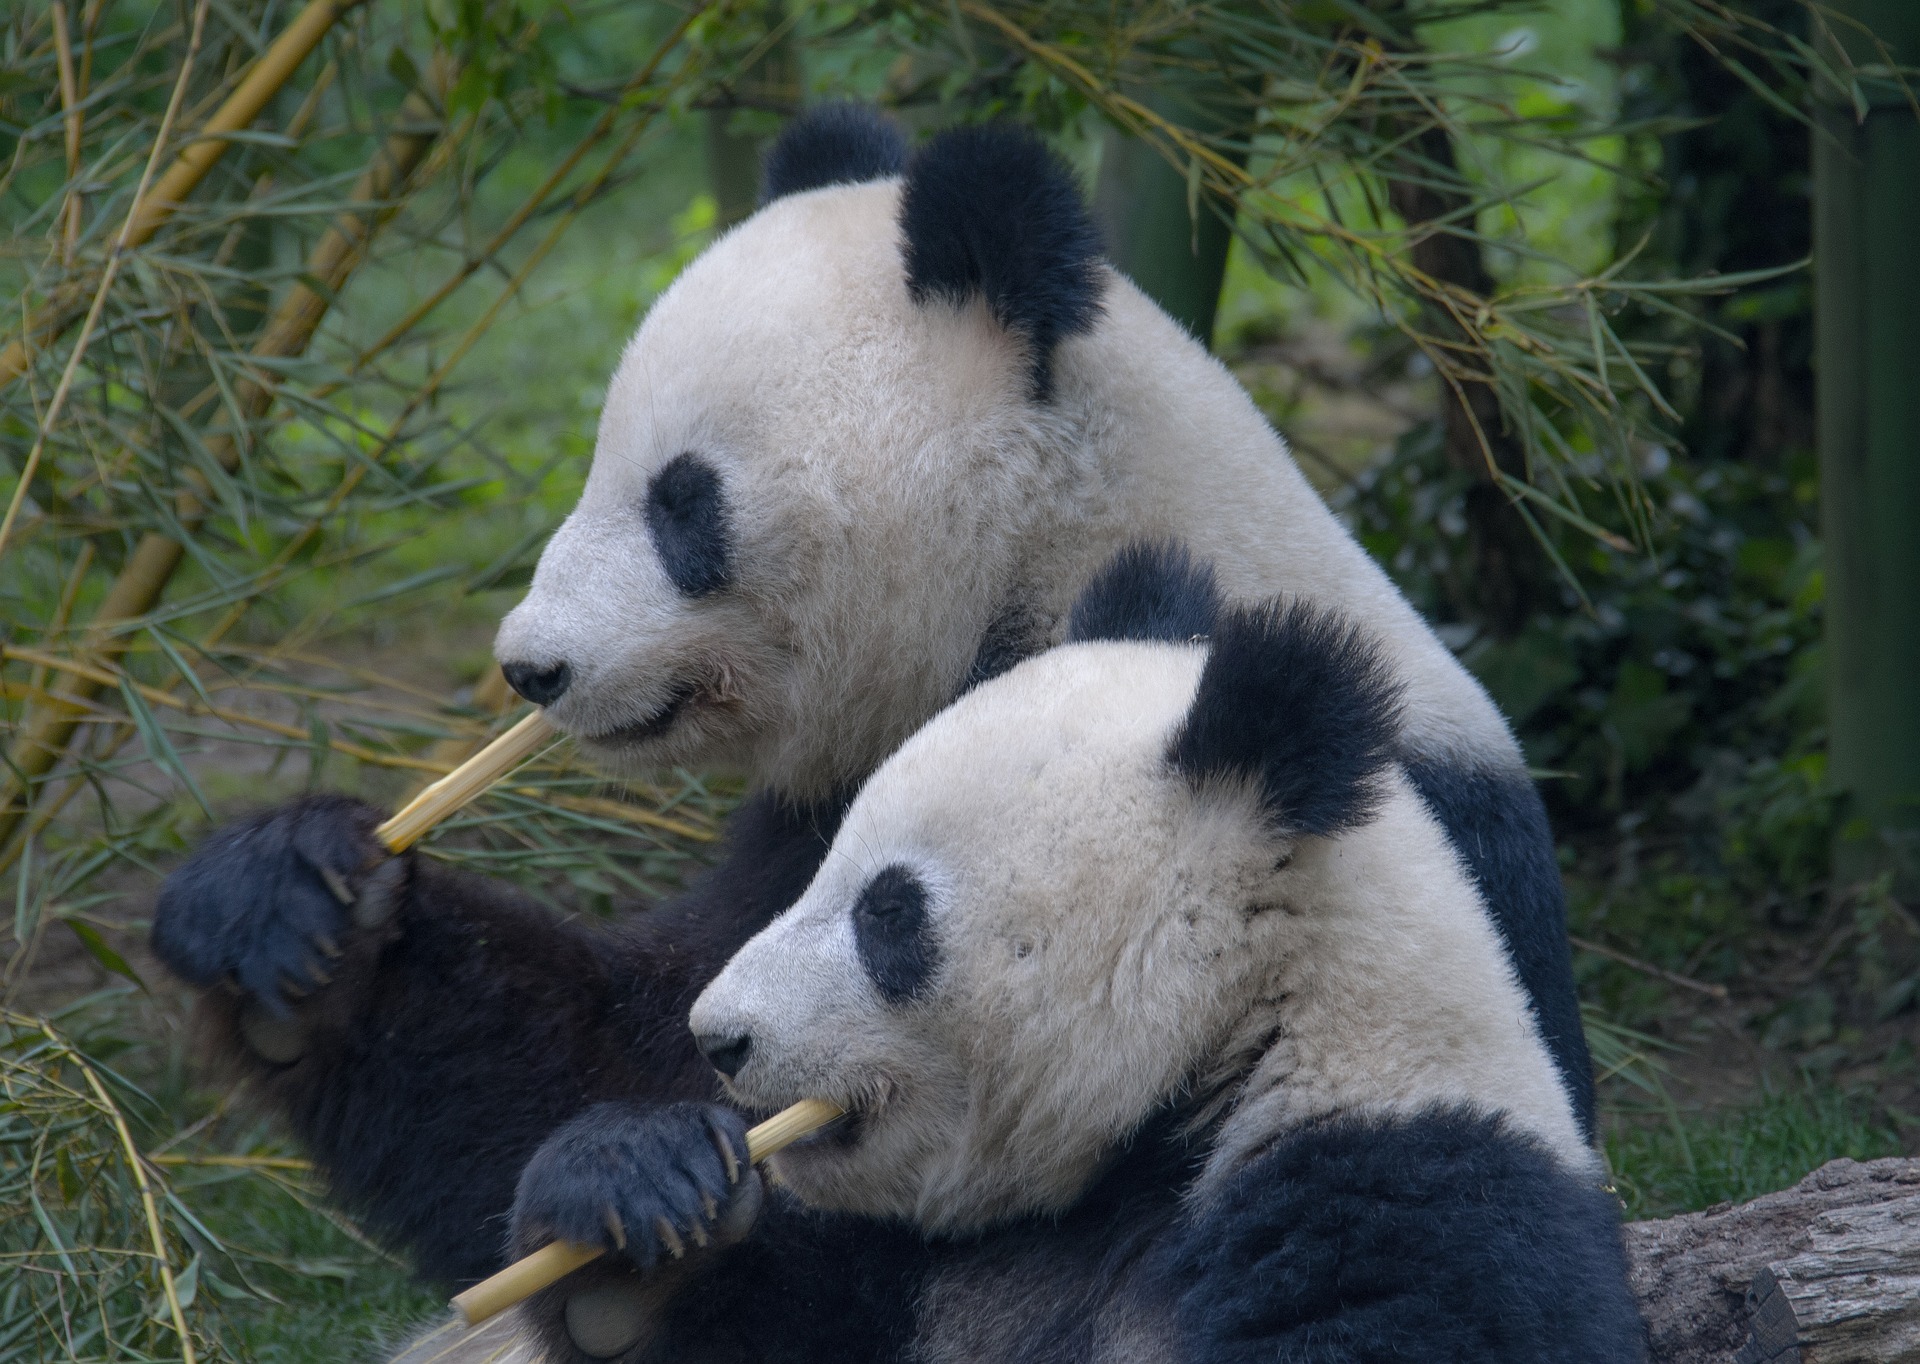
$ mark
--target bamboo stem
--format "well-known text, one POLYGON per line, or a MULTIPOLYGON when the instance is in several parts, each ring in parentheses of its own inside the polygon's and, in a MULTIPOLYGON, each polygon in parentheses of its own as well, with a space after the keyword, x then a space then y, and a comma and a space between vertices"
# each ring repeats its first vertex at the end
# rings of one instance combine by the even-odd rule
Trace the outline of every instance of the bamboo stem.
MULTIPOLYGON (((450 1303, 469 1327, 476 1326, 580 1268, 605 1253, 601 1247, 555 1241, 512 1264, 491 1277, 455 1296, 450 1303)), ((755 1165, 842 1115, 843 1109, 824 1100, 804 1099, 752 1128, 747 1134, 748 1160, 755 1165)))
POLYGON ((557 737, 558 733, 536 709, 446 776, 430 784, 374 831, 395 854, 404 850, 439 823, 451 816, 557 737))
POLYGON ((58 81, 65 128, 66 169, 68 181, 65 203, 62 210, 63 232, 62 262, 71 267, 78 241, 82 206, 77 186, 80 168, 83 128, 79 94, 65 4, 62 0, 57 0, 49 7, 56 45, 58 81))
MULTIPOLYGON (((67 1055, 83 1073, 103 1110, 110 1116, 141 1199, 149 1238, 161 1283, 165 1304, 182 1352, 182 1364, 196 1364, 196 1355, 167 1251, 166 1239, 143 1157, 135 1143, 119 1106, 114 1103, 91 1064, 75 1050, 62 1046, 67 1055)), ((41 1030, 51 1037, 52 1032, 43 1025, 41 1030)))
MULTIPOLYGON (((233 134, 245 129, 286 82, 339 18, 363 0, 312 0, 262 56, 257 64, 148 193, 136 203, 114 255, 145 243, 170 218, 233 142, 233 134)), ((0 387, 24 375, 34 353, 52 342, 77 316, 72 299, 58 300, 28 321, 23 334, 0 349, 0 387)))

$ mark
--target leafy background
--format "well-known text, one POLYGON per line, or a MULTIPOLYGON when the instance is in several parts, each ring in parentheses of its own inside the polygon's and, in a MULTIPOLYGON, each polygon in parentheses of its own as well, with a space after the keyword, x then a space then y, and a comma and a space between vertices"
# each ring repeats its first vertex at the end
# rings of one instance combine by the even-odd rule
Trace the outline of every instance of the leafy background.
MULTIPOLYGON (((126 236, 137 203, 307 10, 278 0, 91 0, 8 12, 0 74, 3 336, 25 346, 0 397, 0 492, 14 499, 0 542, 0 716, 9 762, 0 828, 0 990, 0 1359, 331 1358, 377 1354, 437 1303, 324 1201, 297 1149, 191 1062, 187 1000, 144 953, 155 882, 215 820, 320 786, 395 802, 511 719, 487 640, 582 481, 606 374, 652 297, 749 202, 756 149, 805 98, 877 97, 915 130, 1005 114, 1039 125, 1104 190, 1130 147, 1151 151, 1200 234, 1235 229, 1212 336, 1326 496, 1515 719, 1559 830, 1613 1168, 1629 1215, 1655 1215, 1778 1188, 1827 1158, 1916 1148, 1920 923, 1887 883, 1829 885, 1820 638, 1822 582, 1811 430, 1807 84, 1853 80, 1797 0, 1636 0, 1079 4, 370 4, 344 10, 150 236, 126 236)), ((671 890, 702 859, 739 788, 723 775, 679 771, 612 785, 558 751, 435 836, 430 852, 520 880, 566 914, 671 890)))

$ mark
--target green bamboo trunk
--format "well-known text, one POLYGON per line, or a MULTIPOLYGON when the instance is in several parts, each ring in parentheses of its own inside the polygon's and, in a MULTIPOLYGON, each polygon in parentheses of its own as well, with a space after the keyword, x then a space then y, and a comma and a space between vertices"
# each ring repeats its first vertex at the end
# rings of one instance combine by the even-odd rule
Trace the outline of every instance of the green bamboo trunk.
MULTIPOLYGON (((1891 869, 1907 890, 1920 886, 1920 124, 1899 88, 1885 83, 1869 90, 1870 109, 1864 119, 1835 91, 1820 99, 1814 147, 1817 391, 1826 592, 1830 780, 1842 803, 1833 882, 1839 890, 1891 869)), ((1899 63, 1920 65, 1920 0, 1837 0, 1835 10, 1864 23, 1893 47, 1899 63)), ((1878 61, 1866 43, 1847 42, 1857 61, 1878 61)))
MULTIPOLYGON (((1203 343, 1210 345, 1232 233, 1229 219, 1209 196, 1192 194, 1186 177, 1151 145, 1111 129, 1105 134, 1094 206, 1113 263, 1203 343)), ((1213 110, 1177 92, 1163 90, 1155 93, 1133 92, 1159 114, 1204 134, 1232 124, 1232 111, 1213 110)))
MULTIPOLYGON (((762 159, 768 138, 742 128, 740 110, 723 107, 709 110, 706 116, 706 156, 710 189, 716 201, 719 226, 728 227, 749 215, 756 208, 762 159)), ((778 0, 743 10, 742 23, 775 38, 758 60, 743 68, 731 83, 731 92, 748 110, 797 110, 805 99, 800 44, 788 24, 786 6, 778 0)))

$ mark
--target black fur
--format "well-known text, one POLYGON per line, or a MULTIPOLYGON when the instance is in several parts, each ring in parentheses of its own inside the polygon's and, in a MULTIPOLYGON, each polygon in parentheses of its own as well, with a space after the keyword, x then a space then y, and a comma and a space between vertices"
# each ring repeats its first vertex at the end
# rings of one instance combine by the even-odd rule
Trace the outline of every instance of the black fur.
POLYGON ((814 106, 790 122, 768 153, 763 168, 760 203, 764 205, 785 196, 837 184, 859 183, 899 174, 907 163, 907 145, 898 125, 871 106, 838 102, 814 106))
POLYGON ((1062 339, 1088 331, 1099 315, 1103 282, 1100 239, 1072 171, 1031 132, 1008 125, 957 127, 938 134, 914 156, 907 169, 900 210, 909 293, 918 304, 937 299, 959 305, 981 295, 999 324, 1024 339, 1030 356, 1032 397, 1044 402, 1053 392, 1053 350, 1062 339))
POLYGON ((892 1004, 909 1003, 933 981, 939 965, 939 949, 927 909, 927 893, 924 884, 910 870, 897 865, 884 868, 868 881, 852 911, 854 937, 860 960, 879 993, 892 1004))
POLYGON ((379 816, 361 804, 341 796, 319 796, 219 829, 162 884, 150 936, 156 955, 185 981, 205 987, 229 981, 261 1000, 277 1017, 289 1016, 289 991, 303 996, 328 980, 350 924, 348 903, 363 874, 386 858, 385 850, 372 835, 379 816))
POLYGON ((1544 806, 1531 780, 1523 773, 1475 772, 1448 764, 1409 758, 1404 764, 1409 777, 1436 816, 1477 881, 1530 1000, 1545 1043, 1559 1069, 1584 1135, 1593 1138, 1595 1110, 1592 1068, 1571 970, 1562 882, 1544 806))
POLYGON ((1324 837, 1363 825, 1377 807, 1379 779, 1395 758, 1401 690, 1376 645, 1339 616, 1296 602, 1228 610, 1219 617, 1192 707, 1170 744, 1169 759, 1196 784, 1222 779, 1245 779, 1257 783, 1263 806, 1276 828, 1324 837))
MULTIPOLYGON (((247 1049, 238 1026, 246 996, 210 989, 201 1002, 213 1044, 230 1069, 251 1078, 319 1163, 336 1195, 388 1244, 410 1252, 421 1275, 444 1284, 474 1280, 498 1268, 517 1175, 539 1144, 562 1123, 596 1103, 615 1100, 711 1100, 718 1085, 685 1024, 692 1000, 739 946, 797 898, 824 858, 845 803, 804 811, 763 793, 736 810, 721 861, 675 900, 631 915, 611 930, 557 917, 497 882, 449 869, 410 853, 395 861, 407 874, 396 908, 383 926, 347 930, 332 983, 295 1006, 307 1049, 291 1066, 269 1067, 247 1049)), ((156 916, 155 945, 173 969, 215 979, 228 959, 207 945, 254 934, 236 908, 276 925, 326 890, 302 848, 362 848, 380 813, 358 802, 332 797, 305 802, 215 837, 168 883, 166 911, 156 916), (269 845, 246 830, 275 829, 269 845)))
POLYGON ((1162 1272, 1177 1328, 1197 1364, 1251 1364, 1279 1359, 1306 1364, 1401 1360, 1477 1364, 1624 1364, 1645 1359, 1645 1334, 1629 1291, 1615 1203, 1602 1189, 1576 1181, 1534 1142, 1507 1131, 1500 1120, 1460 1110, 1395 1122, 1337 1120, 1285 1135, 1189 1224, 1162 1272))
POLYGON ((1221 608, 1214 570, 1210 562, 1196 561, 1184 545, 1170 542, 1135 542, 1122 548, 1082 591, 1071 610, 1067 637, 1069 641, 1101 640, 1186 642, 1210 636, 1221 608))
MULTIPOLYGON (((662 1290, 654 1332, 622 1364, 697 1358, 716 1361, 964 1358, 984 1364, 1073 1364, 1121 1355, 1210 1364, 1576 1364, 1638 1364, 1645 1339, 1629 1290, 1613 1200, 1562 1170, 1542 1148, 1492 1117, 1445 1108, 1402 1120, 1331 1120, 1286 1132, 1202 1200, 1187 1195, 1207 1155, 1207 1140, 1170 1111, 1153 1117, 1071 1209, 955 1240, 927 1240, 896 1224, 808 1212, 778 1190, 743 1244, 697 1256, 649 1281, 609 1265, 591 1272, 662 1290)), ((554 1364, 585 1364, 560 1326, 566 1283, 534 1304, 533 1321, 554 1364)))
POLYGON ((720 476, 711 464, 689 451, 670 460, 649 479, 644 515, 658 555, 670 579, 685 596, 699 598, 730 586, 733 579, 733 550, 726 497, 720 476))
POLYGON ((716 1104, 607 1102, 595 1105, 564 1124, 542 1143, 519 1176, 509 1244, 521 1256, 556 1238, 622 1253, 643 1269, 705 1240, 751 1167, 747 1159, 746 1123, 737 1110, 716 1104), (676 1239, 669 1243, 663 1222, 676 1239))
POLYGON ((1029 595, 1016 592, 1002 605, 984 631, 959 692, 963 694, 1011 669, 1019 663, 1044 651, 1051 624, 1029 595))
POLYGON ((568 1296, 583 1288, 622 1288, 652 1295, 656 1313, 641 1344, 617 1358, 621 1364, 679 1364, 683 1361, 737 1361, 741 1364, 844 1364, 848 1361, 908 1361, 912 1356, 918 1292, 929 1269, 930 1247, 906 1225, 807 1211, 792 1196, 774 1187, 750 1236, 742 1244, 689 1252, 687 1260, 642 1274, 614 1256, 595 1262, 530 1300, 525 1311, 549 1364, 594 1364, 568 1338, 563 1317, 568 1296))

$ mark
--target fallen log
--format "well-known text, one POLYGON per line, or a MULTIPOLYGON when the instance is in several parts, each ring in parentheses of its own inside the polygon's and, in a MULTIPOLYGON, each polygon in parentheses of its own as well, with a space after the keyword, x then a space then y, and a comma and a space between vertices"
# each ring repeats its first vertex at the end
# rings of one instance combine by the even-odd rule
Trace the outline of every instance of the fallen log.
POLYGON ((1648 1326, 1653 1364, 1920 1364, 1920 1159, 1896 1158, 1863 1163, 1842 1159, 1828 1163, 1791 1188, 1744 1203, 1624 1227, 1633 1287, 1648 1326))

